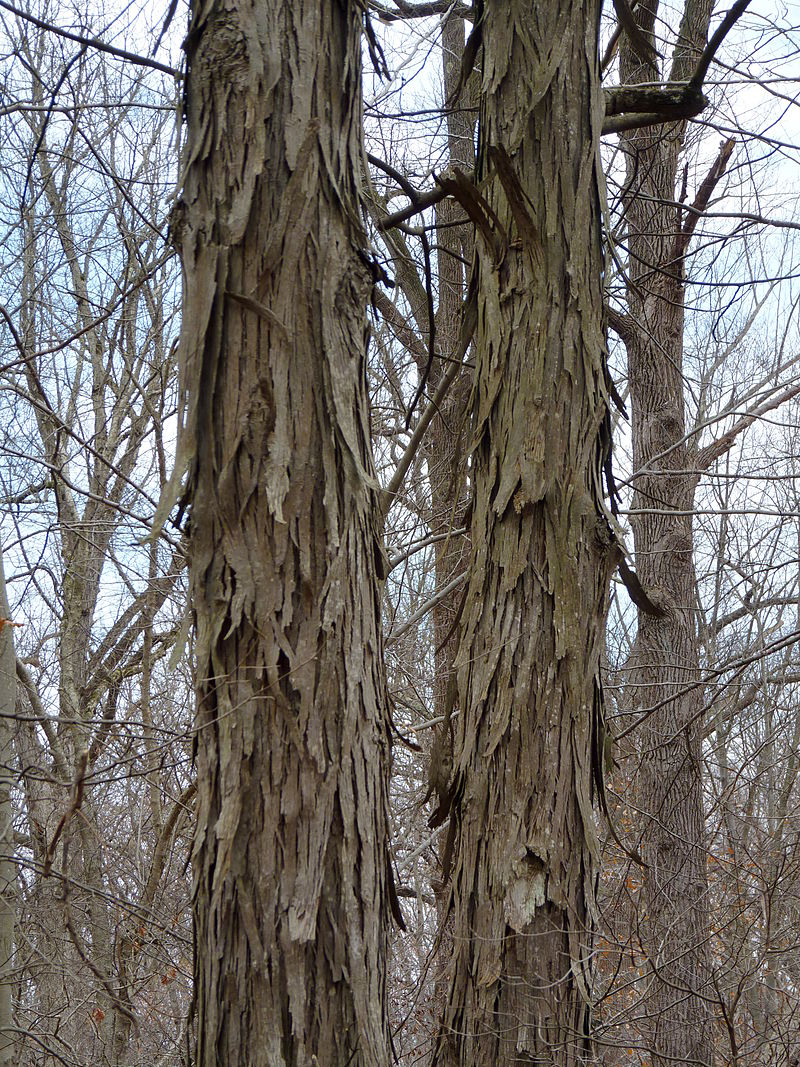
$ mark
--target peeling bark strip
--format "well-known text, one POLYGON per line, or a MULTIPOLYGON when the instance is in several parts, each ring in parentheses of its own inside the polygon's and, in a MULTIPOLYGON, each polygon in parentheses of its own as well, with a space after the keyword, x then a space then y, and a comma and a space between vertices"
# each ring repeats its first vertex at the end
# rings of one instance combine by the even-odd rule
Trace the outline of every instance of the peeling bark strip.
POLYGON ((181 353, 187 412, 182 448, 189 465, 191 593, 197 628, 197 827, 193 858, 195 877, 195 972, 199 1067, 343 1064, 386 1067, 389 1057, 384 975, 388 904, 387 795, 388 741, 378 603, 377 494, 370 449, 365 364, 368 279, 358 209, 361 154, 360 22, 357 3, 303 0, 196 0, 187 42, 188 160, 183 184, 181 234, 185 281, 181 353))
POLYGON ((456 835, 452 890, 454 962, 449 1002, 434 1062, 443 1065, 535 1063, 562 1067, 587 1062, 591 1051, 587 1000, 595 842, 591 792, 591 754, 599 710, 599 660, 604 628, 610 558, 602 509, 601 470, 608 442, 608 408, 604 388, 605 345, 602 328, 599 143, 601 123, 597 50, 599 4, 486 0, 479 178, 485 179, 490 155, 505 165, 486 186, 486 197, 510 239, 500 264, 482 234, 476 238, 479 302, 473 420, 473 556, 457 663, 462 714, 458 719, 454 776, 456 835))

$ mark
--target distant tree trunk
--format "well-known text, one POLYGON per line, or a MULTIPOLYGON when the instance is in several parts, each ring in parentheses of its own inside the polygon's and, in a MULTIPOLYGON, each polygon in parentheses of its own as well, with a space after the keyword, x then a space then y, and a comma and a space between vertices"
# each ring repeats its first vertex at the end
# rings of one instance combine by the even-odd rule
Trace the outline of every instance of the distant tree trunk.
POLYGON ((184 296, 181 369, 189 400, 183 450, 189 465, 191 595, 197 630, 197 832, 194 853, 198 1067, 272 1067, 315 1064, 386 1067, 390 1060, 385 991, 388 886, 387 807, 388 739, 379 617, 380 551, 376 535, 377 491, 370 448, 366 375, 366 309, 371 283, 359 213, 361 162, 360 5, 326 0, 213 0, 195 3, 187 43, 187 160, 182 197, 184 296))
POLYGON ((2 555, 0 550, 0 649, 0 1067, 10 1067, 17 1062, 13 1025, 12 1003, 15 980, 14 948, 15 936, 15 919, 17 903, 11 790, 14 776, 13 739, 12 727, 16 709, 16 661, 10 615, 4 575, 2 555))
MULTIPOLYGON (((426 457, 431 490, 432 533, 445 534, 463 514, 465 501, 467 431, 465 417, 472 376, 466 368, 452 385, 437 417, 432 422, 426 447, 426 457)), ((466 277, 473 252, 473 231, 461 206, 449 198, 436 205, 438 284, 439 303, 436 319, 437 346, 445 355, 455 352, 460 334, 466 277)), ((457 636, 451 633, 463 590, 458 589, 435 606, 433 613, 434 630, 437 649, 434 710, 437 717, 444 714, 449 678, 452 672, 457 636)), ((471 175, 474 168, 473 121, 467 110, 467 94, 463 93, 461 99, 446 112, 449 165, 471 175)), ((442 20, 443 89, 447 103, 458 90, 464 47, 464 20, 452 14, 442 20)), ((465 538, 460 534, 435 545, 437 588, 445 585, 465 567, 465 538)), ((448 368, 447 363, 434 359, 430 375, 430 386, 433 391, 448 368)))
MULTIPOLYGON (((467 504, 468 399, 472 385, 472 371, 464 368, 453 383, 437 417, 431 424, 426 454, 431 493, 432 533, 446 534, 461 523, 467 504)), ((473 230, 462 207, 449 197, 436 206, 438 283, 439 300, 435 326, 438 346, 443 353, 455 353, 459 339, 468 274, 474 253, 473 230)), ((443 17, 441 38, 444 100, 447 108, 448 164, 471 176, 474 170, 474 115, 468 111, 471 93, 465 88, 457 100, 466 38, 464 19, 452 13, 443 17)), ((443 751, 452 759, 453 723, 449 720, 458 710, 447 698, 453 694, 455 656, 458 644, 457 616, 464 593, 461 585, 432 610, 435 643, 434 716, 445 720, 436 729, 431 759, 440 759, 443 751)), ((448 881, 437 876, 434 887, 439 923, 437 968, 435 975, 433 1003, 429 1005, 433 1019, 440 1018, 445 1005, 452 948, 448 881)), ((435 544, 436 588, 441 588, 468 568, 469 538, 462 533, 435 544)), ((431 390, 435 389, 449 365, 435 361, 431 369, 431 390)), ((448 826, 443 827, 439 837, 439 861, 445 856, 448 826)))
POLYGON ((454 973, 435 1064, 578 1064, 590 1057, 588 978, 595 836, 591 797, 591 765, 610 553, 601 499, 601 468, 608 442, 602 321, 599 146, 600 122, 597 49, 599 4, 486 0, 483 28, 483 92, 478 176, 508 240, 495 228, 496 245, 477 235, 478 315, 473 423, 473 552, 458 661, 460 707, 455 753, 454 973))
MULTIPOLYGON (((697 215, 687 216, 688 226, 682 228, 681 209, 676 209, 678 164, 686 129, 686 122, 621 135, 626 158, 629 323, 623 329, 628 358, 635 491, 631 517, 638 575, 648 593, 665 610, 661 618, 639 612, 636 649, 629 681, 640 710, 650 712, 640 731, 641 766, 638 787, 642 857, 645 861, 643 939, 652 975, 645 1016, 650 1020, 652 1049, 659 1064, 712 1064, 713 1048, 708 1002, 710 977, 708 893, 701 754, 703 694, 696 633, 692 517, 697 479, 692 472, 695 450, 686 437, 683 365, 684 303, 684 255, 697 215)), ((712 7, 710 0, 687 0, 669 79, 674 82, 689 79, 705 44, 712 7)), ((656 65, 644 65, 624 39, 621 49, 621 80, 626 84, 649 83, 661 77, 656 65)), ((658 5, 646 4, 636 7, 636 19, 645 34, 652 37, 658 5)))

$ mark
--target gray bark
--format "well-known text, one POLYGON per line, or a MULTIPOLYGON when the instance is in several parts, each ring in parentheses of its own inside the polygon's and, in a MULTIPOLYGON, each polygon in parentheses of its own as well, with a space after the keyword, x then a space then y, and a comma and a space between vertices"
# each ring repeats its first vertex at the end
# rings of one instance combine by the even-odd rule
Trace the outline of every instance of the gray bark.
MULTIPOLYGON (((432 533, 444 533, 459 525, 466 506, 468 429, 467 412, 473 374, 468 370, 460 371, 428 433, 426 456, 431 488, 432 533)), ((466 291, 466 275, 474 250, 473 233, 462 207, 449 198, 436 207, 439 297, 436 329, 439 347, 446 353, 456 352, 466 291)), ((459 710, 449 704, 448 695, 454 693, 454 663, 458 642, 457 617, 464 590, 461 586, 433 609, 433 628, 435 643, 434 716, 447 718, 438 729, 430 755, 429 782, 438 774, 441 788, 447 789, 452 766, 453 727, 449 717, 459 710)), ((452 105, 446 114, 449 164, 471 175, 475 165, 473 116, 466 110, 475 94, 465 89, 455 101, 460 79, 465 40, 465 21, 455 14, 442 19, 443 90, 445 102, 452 105)), ((453 950, 446 878, 439 877, 434 884, 439 928, 437 942, 440 963, 435 972, 434 995, 430 1010, 436 1020, 442 1015, 446 1001, 449 963, 453 950)), ((443 588, 455 575, 464 573, 469 559, 469 539, 463 535, 440 541, 435 548, 436 588, 443 588)), ((439 841, 439 862, 446 863, 448 828, 442 829, 439 841)), ((449 366, 444 363, 432 369, 431 388, 437 386, 449 366)))
POLYGON ((485 196, 506 234, 476 237, 478 316, 473 422, 473 551, 458 662, 461 715, 456 739, 454 784, 456 845, 452 892, 454 952, 453 979, 435 1064, 583 1063, 591 1054, 587 1000, 595 837, 591 796, 591 761, 599 710, 599 662, 604 626, 609 555, 600 481, 608 431, 602 326, 599 145, 600 122, 597 50, 598 4, 535 5, 517 0, 485 4, 479 180, 486 179, 485 196))
POLYGON ((4 575, 2 554, 0 550, 0 1067, 10 1067, 17 1062, 15 1042, 12 1028, 13 1016, 15 921, 17 902, 11 791, 13 783, 13 731, 16 697, 16 663, 11 620, 4 575))
POLYGON ((370 449, 366 383, 366 308, 370 286, 358 209, 362 168, 359 5, 325 0, 197 0, 187 41, 187 156, 181 210, 184 298, 181 361, 189 408, 181 449, 190 463, 190 581, 196 631, 197 832, 194 846, 197 1054, 199 1066, 386 1065, 389 1061, 385 983, 388 900, 387 795, 388 739, 379 617, 378 499, 370 449))
MULTIPOLYGON (((696 477, 691 472, 695 455, 686 440, 683 364, 685 236, 674 203, 679 158, 687 125, 681 122, 654 130, 622 134, 627 169, 628 308, 635 327, 625 339, 628 357, 634 471, 633 528, 638 577, 665 613, 661 618, 639 612, 636 652, 630 680, 640 709, 651 711, 640 732, 641 761, 638 789, 641 817, 641 853, 645 863, 643 940, 651 976, 644 1014, 648 1020, 645 1036, 658 1064, 711 1064, 713 1049, 708 1000, 710 988, 708 889, 702 786, 702 692, 696 632, 692 518, 696 477)), ((688 0, 673 60, 671 81, 684 80, 691 74, 705 43, 712 6, 709 0, 688 0)), ((658 80, 658 67, 642 63, 625 41, 621 49, 621 76, 626 85, 658 80)), ((658 4, 650 3, 636 7, 637 23, 652 38, 658 4)))

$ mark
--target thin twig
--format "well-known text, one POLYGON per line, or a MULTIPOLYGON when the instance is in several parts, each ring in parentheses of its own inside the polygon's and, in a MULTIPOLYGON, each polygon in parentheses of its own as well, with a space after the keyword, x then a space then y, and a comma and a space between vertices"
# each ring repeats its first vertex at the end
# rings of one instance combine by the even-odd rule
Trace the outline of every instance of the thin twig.
POLYGON ((73 790, 72 799, 69 807, 61 817, 46 855, 42 875, 45 878, 49 876, 57 844, 62 833, 75 813, 79 810, 83 801, 85 778, 89 754, 88 749, 83 749, 78 757, 73 784, 73 790))
POLYGON ((464 582, 468 572, 465 571, 458 575, 445 585, 419 609, 411 615, 407 621, 387 637, 385 643, 387 647, 396 643, 437 605, 464 582))
POLYGON ((39 28, 55 35, 108 54, 134 64, 154 69, 179 79, 183 79, 183 74, 178 70, 155 60, 108 44, 98 39, 75 33, 60 28, 19 9, 4 0, 0 0, 0 8, 4 9, 23 20, 31 23, 39 28))
POLYGON ((430 402, 420 418, 413 434, 389 484, 383 494, 383 511, 385 516, 394 500, 417 452, 427 428, 440 407, 449 389, 462 369, 464 357, 469 347, 477 322, 477 308, 474 294, 470 294, 466 301, 459 345, 453 361, 430 402))

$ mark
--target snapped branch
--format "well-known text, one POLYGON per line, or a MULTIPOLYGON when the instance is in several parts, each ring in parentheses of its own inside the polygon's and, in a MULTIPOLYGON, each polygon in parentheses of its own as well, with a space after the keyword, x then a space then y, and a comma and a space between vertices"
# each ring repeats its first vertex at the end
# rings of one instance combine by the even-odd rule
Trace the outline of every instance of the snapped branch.
POLYGON ((659 87, 647 86, 625 86, 604 90, 605 114, 602 129, 603 134, 615 133, 662 123, 684 120, 694 117, 704 110, 708 103, 702 89, 710 64, 730 30, 749 5, 750 0, 736 0, 703 50, 694 72, 689 80, 676 85, 659 87))

